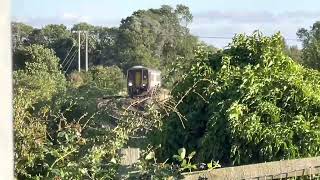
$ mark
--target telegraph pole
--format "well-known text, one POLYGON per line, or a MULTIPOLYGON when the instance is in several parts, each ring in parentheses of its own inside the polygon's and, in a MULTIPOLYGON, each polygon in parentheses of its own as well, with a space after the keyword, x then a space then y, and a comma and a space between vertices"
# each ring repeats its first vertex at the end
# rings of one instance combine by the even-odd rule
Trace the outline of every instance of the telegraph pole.
POLYGON ((86 73, 88 70, 88 31, 85 31, 85 38, 86 42, 85 55, 85 64, 86 68, 85 66, 86 73))
POLYGON ((81 56, 80 58, 81 54, 80 52, 81 50, 81 44, 80 40, 81 36, 81 31, 78 31, 78 47, 79 45, 78 50, 78 70, 80 73, 81 69, 81 63, 80 65, 81 61, 81 56))

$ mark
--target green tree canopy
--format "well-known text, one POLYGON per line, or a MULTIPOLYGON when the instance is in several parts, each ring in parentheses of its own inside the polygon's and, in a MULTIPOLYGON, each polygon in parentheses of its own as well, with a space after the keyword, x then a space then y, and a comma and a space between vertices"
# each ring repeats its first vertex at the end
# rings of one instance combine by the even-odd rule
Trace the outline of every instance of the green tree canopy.
POLYGON ((184 60, 190 59, 193 55, 193 51, 197 43, 197 39, 189 34, 189 29, 185 26, 192 21, 192 16, 188 7, 179 4, 176 9, 166 5, 158 9, 140 10, 135 12, 130 16, 122 20, 119 29, 119 34, 116 45, 117 45, 120 66, 126 69, 134 65, 143 65, 154 68, 158 68, 164 70, 170 65, 175 62, 181 57, 185 57, 184 60), (183 26, 183 22, 186 24, 183 26))
POLYGON ((314 23, 312 27, 308 30, 309 29, 302 28, 297 31, 297 35, 298 37, 302 42, 303 47, 302 52, 302 56, 303 64, 307 66, 308 67, 319 70, 320 68, 320 23, 319 21, 314 23))
POLYGON ((286 52, 288 56, 292 58, 295 61, 301 64, 303 64, 302 54, 302 50, 300 49, 296 46, 289 46, 287 45, 285 49, 286 52))
POLYGON ((22 55, 25 57, 25 68, 14 72, 14 125, 15 133, 15 166, 18 174, 26 174, 27 169, 34 166, 39 159, 43 158, 44 150, 42 141, 46 140, 45 129, 45 124, 46 124, 44 116, 48 111, 48 105, 53 96, 64 91, 66 86, 65 76, 60 72, 59 63, 58 64, 59 59, 55 56, 53 51, 40 45, 31 45, 33 46, 28 46, 20 50, 22 55), (38 119, 34 117, 39 116, 38 119))
POLYGON ((17 22, 13 22, 11 26, 12 26, 12 41, 13 51, 14 51, 18 48, 24 45, 25 45, 29 38, 29 36, 32 32, 33 31, 33 27, 29 25, 22 23, 17 22))
POLYGON ((175 151, 181 147, 197 151, 197 157, 200 162, 211 159, 218 160, 224 164, 243 164, 293 158, 305 157, 318 155, 320 144, 320 118, 319 114, 320 110, 320 72, 304 68, 286 55, 284 51, 284 45, 281 35, 277 34, 271 37, 264 37, 259 33, 255 33, 251 36, 237 35, 229 47, 214 54, 199 49, 197 53, 197 63, 193 64, 188 73, 183 76, 183 80, 178 83, 171 94, 178 103, 177 107, 180 113, 186 117, 187 121, 174 114, 166 122, 163 130, 159 137, 165 137, 161 140, 156 142, 162 144, 163 157, 173 155, 175 151))

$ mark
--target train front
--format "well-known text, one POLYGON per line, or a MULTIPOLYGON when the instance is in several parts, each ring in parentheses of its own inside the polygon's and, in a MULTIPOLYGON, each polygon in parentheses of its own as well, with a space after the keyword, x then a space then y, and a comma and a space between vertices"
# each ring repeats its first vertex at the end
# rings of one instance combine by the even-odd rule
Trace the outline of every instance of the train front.
POLYGON ((142 95, 148 91, 148 70, 142 66, 135 66, 127 70, 127 83, 128 93, 130 97, 142 95))

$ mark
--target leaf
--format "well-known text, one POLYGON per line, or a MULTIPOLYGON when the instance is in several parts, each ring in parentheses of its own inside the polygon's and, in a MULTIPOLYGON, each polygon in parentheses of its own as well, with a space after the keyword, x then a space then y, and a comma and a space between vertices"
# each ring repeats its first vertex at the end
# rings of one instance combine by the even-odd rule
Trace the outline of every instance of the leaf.
POLYGON ((184 158, 181 164, 181 167, 185 167, 187 164, 186 160, 184 158))
POLYGON ((178 153, 182 160, 183 158, 184 160, 186 153, 186 149, 184 148, 180 148, 178 151, 178 153))
POLYGON ((188 155, 188 159, 189 159, 193 158, 196 153, 194 150, 193 152, 188 155))
POLYGON ((112 163, 116 164, 117 163, 115 158, 113 158, 109 161, 112 163))
POLYGON ((173 155, 173 158, 179 161, 182 161, 184 159, 180 159, 182 158, 178 155, 173 155))
POLYGON ((80 169, 80 172, 83 174, 87 174, 88 171, 87 168, 82 168, 84 169, 80 169))
POLYGON ((191 168, 196 170, 197 168, 198 167, 194 164, 195 165, 191 165, 191 168))
POLYGON ((155 157, 155 153, 153 151, 149 153, 145 158, 146 160, 150 160, 154 158, 155 157))

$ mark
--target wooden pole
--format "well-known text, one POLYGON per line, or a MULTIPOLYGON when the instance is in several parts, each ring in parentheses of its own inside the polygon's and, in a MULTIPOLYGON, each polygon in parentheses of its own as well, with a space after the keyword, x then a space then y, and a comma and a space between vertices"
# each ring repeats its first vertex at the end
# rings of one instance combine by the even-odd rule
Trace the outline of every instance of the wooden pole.
POLYGON ((85 34, 86 46, 86 53, 85 51, 86 55, 85 57, 86 61, 86 65, 85 63, 86 66, 85 69, 87 73, 88 69, 88 33, 86 30, 85 34))
POLYGON ((80 73, 81 69, 81 52, 80 54, 81 48, 81 44, 80 40, 81 36, 81 32, 79 30, 78 33, 78 47, 79 45, 78 50, 78 70, 80 73))

